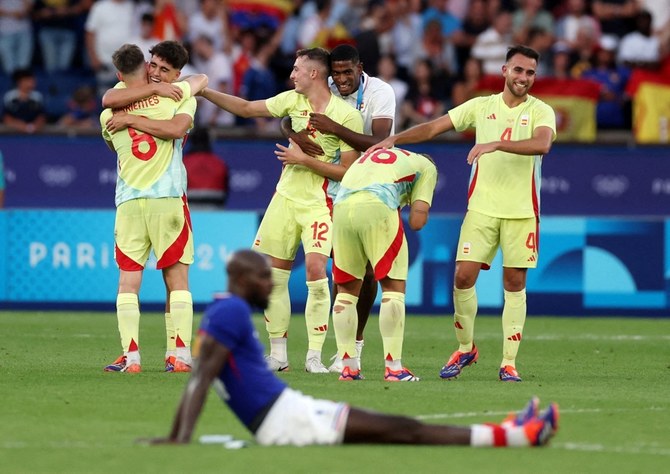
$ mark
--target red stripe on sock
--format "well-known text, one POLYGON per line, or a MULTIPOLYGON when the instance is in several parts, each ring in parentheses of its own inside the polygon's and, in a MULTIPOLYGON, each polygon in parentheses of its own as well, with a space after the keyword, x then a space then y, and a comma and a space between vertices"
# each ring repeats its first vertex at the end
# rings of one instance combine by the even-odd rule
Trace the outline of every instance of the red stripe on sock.
POLYGON ((498 425, 492 425, 491 427, 493 431, 493 447, 502 447, 507 446, 506 430, 498 425))
POLYGON ((185 345, 181 338, 177 335, 175 343, 176 347, 181 347, 181 348, 185 347, 185 345))

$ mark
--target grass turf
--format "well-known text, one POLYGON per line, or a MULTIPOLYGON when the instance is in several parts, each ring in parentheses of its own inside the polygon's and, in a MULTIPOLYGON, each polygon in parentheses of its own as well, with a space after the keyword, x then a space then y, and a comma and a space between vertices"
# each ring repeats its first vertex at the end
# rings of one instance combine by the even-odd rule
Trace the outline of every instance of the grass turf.
MULTIPOLYGON (((384 384, 381 343, 376 317, 369 322, 363 358, 364 382, 342 384, 335 375, 314 375, 303 372, 306 339, 303 318, 296 316, 292 321, 289 348, 291 371, 279 375, 295 388, 316 397, 343 400, 362 407, 417 417, 427 422, 462 424, 501 420, 508 411, 520 409, 533 394, 539 395, 544 406, 553 399, 561 406, 561 427, 550 447, 543 449, 479 449, 454 447, 360 446, 289 448, 253 446, 235 451, 211 445, 145 447, 134 443, 135 439, 166 434, 188 375, 163 373, 164 324, 162 315, 144 313, 141 323, 143 373, 139 374, 103 373, 102 368, 120 354, 115 314, 106 313, 0 312, 0 428, 0 471, 4 473, 61 472, 65 473, 160 472, 351 473, 406 472, 587 473, 644 473, 665 471, 670 462, 670 410, 668 399, 670 384, 670 319, 529 317, 517 364, 523 383, 500 383, 497 378, 502 341, 499 317, 478 317, 475 334, 480 353, 479 363, 466 369, 458 381, 439 380, 438 370, 456 346, 450 317, 408 316, 403 362, 423 379, 418 383, 384 384)), ((251 441, 251 437, 212 391, 195 435, 225 433, 251 441)), ((331 330, 325 345, 324 363, 335 350, 334 336, 331 330)), ((264 341, 265 337, 261 317, 254 318, 264 341)))

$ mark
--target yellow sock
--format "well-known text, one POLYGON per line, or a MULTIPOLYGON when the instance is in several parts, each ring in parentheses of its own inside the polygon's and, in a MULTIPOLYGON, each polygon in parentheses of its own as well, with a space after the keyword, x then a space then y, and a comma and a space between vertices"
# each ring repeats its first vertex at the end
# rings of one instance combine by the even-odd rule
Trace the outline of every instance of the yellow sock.
POLYGON ((327 334, 330 308, 330 286, 327 278, 319 280, 307 282, 308 292, 305 310, 305 320, 307 328, 308 340, 308 349, 321 352, 327 334))
POLYGON ((116 302, 118 326, 121 339, 122 347, 124 352, 139 351, 139 325, 140 315, 138 297, 135 293, 118 293, 116 302))
POLYGON ((503 344, 503 358, 501 366, 510 365, 515 368, 515 361, 521 340, 526 317, 527 308, 526 303, 526 289, 516 292, 512 292, 504 291, 504 305, 502 315, 502 324, 504 341, 503 344))
POLYGON ((338 355, 341 359, 357 357, 356 344, 356 335, 358 320, 356 306, 359 298, 353 295, 342 293, 338 293, 333 306, 333 323, 338 351, 338 355))
POLYGON ((190 292, 185 290, 175 290, 170 293, 170 314, 173 322, 175 334, 175 344, 177 352, 184 348, 190 348, 191 344, 193 325, 193 307, 192 296, 190 292))
POLYGON ((167 311, 165 314, 166 340, 166 357, 173 354, 176 348, 175 333, 174 325, 171 314, 167 311))
POLYGON ((402 357, 402 349, 404 336, 405 316, 405 294, 398 292, 383 291, 381 297, 381 302, 379 316, 379 327, 383 342, 384 356, 386 360, 400 360, 402 357))
POLYGON ((474 333, 474 324, 478 307, 477 297, 475 287, 465 289, 453 288, 454 316, 454 324, 456 337, 460 345, 458 350, 462 352, 469 352, 472 350, 474 333))
POLYGON ((273 288, 269 300, 269 306, 265 311, 266 329, 270 338, 281 338, 285 337, 289 327, 291 308, 288 288, 288 284, 291 272, 287 270, 272 268, 273 288))

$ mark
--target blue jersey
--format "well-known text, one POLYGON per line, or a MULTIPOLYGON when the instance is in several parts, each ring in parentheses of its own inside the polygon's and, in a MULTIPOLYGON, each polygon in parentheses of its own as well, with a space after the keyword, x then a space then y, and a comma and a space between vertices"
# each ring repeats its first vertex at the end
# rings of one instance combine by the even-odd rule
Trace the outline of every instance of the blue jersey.
POLYGON ((249 427, 259 414, 286 389, 286 384, 275 376, 268 368, 263 355, 264 350, 251 319, 251 308, 246 301, 232 294, 225 294, 207 307, 199 331, 204 332, 229 349, 230 357, 214 383, 215 390, 245 426, 249 427))

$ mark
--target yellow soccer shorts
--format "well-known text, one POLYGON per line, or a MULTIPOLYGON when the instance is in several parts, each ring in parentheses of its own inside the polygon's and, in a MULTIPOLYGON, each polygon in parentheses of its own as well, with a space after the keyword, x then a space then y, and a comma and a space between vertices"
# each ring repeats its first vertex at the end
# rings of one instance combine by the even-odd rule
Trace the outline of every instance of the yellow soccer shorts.
POLYGON ((265 213, 258 230, 252 248, 267 255, 284 260, 293 261, 301 242, 305 253, 318 253, 329 257, 332 250, 332 220, 330 208, 324 203, 318 206, 309 206, 292 201, 279 194, 275 193, 265 213))
POLYGON ((157 259, 157 269, 167 268, 178 262, 190 265, 194 260, 194 250, 192 230, 189 210, 185 196, 181 198, 144 198, 129 200, 119 205, 116 212, 115 229, 115 259, 120 269, 126 271, 138 271, 143 269, 152 248, 157 259))
POLYGON ((456 261, 465 261, 482 262, 482 269, 489 269, 498 249, 501 249, 503 257, 503 266, 513 268, 533 268, 537 267, 538 253, 539 218, 513 219, 496 218, 473 211, 468 211, 462 224, 456 255, 456 261))
POLYGON ((399 280, 406 280, 408 272, 408 248, 400 215, 398 210, 393 210, 369 193, 361 192, 353 195, 335 206, 333 214, 333 255, 334 259, 333 278, 335 282, 340 284, 355 280, 362 280, 365 274, 367 262, 371 262, 376 280, 381 280, 387 277, 399 280))

